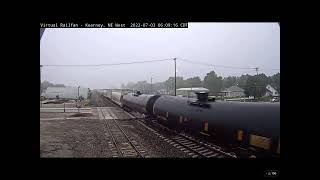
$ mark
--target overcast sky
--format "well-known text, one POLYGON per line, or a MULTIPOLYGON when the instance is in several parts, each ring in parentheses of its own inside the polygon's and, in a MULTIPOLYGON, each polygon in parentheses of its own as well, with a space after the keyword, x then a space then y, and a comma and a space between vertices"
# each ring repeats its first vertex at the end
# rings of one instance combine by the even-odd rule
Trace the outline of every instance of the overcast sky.
MULTIPOLYGON (((124 29, 120 28, 86 29, 77 28, 71 29, 67 28, 61 29, 52 28, 45 31, 40 42, 40 64, 45 65, 82 64, 106 64, 164 59, 177 57, 177 76, 182 76, 186 79, 195 76, 199 76, 202 80, 209 71, 213 70, 220 76, 239 76, 247 73, 253 75, 257 73, 253 70, 247 69, 234 69, 224 68, 217 66, 206 66, 179 61, 179 57, 191 61, 220 65, 240 67, 260 67, 260 72, 270 76, 281 71, 272 69, 280 69, 280 26, 276 23, 189 23, 189 28, 173 29, 142 29, 130 28, 124 29)), ((71 86, 85 86, 93 89, 98 88, 115 88, 120 87, 122 83, 133 82, 145 80, 149 82, 152 76, 154 82, 158 82, 166 80, 170 76, 174 76, 174 61, 163 61, 151 63, 127 65, 95 67, 42 67, 42 81, 46 80, 53 83, 61 83, 71 86)))

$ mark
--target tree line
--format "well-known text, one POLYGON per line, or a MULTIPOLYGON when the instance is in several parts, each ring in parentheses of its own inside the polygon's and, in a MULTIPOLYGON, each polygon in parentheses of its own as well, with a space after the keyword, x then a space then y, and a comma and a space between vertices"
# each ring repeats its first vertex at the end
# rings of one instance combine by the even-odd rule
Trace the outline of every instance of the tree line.
MULTIPOLYGON (((280 93, 280 73, 275 74, 271 76, 266 76, 265 74, 251 75, 248 74, 239 76, 240 77, 234 76, 222 77, 217 75, 214 71, 210 71, 212 72, 207 73, 203 80, 197 76, 185 79, 179 75, 176 79, 176 88, 204 87, 210 90, 210 95, 219 95, 223 90, 232 86, 237 86, 243 89, 246 96, 250 96, 259 97, 263 96, 266 92, 266 86, 269 84, 274 88, 280 93)), ((174 94, 174 77, 169 77, 166 81, 162 82, 153 83, 151 87, 151 82, 143 81, 139 81, 135 83, 131 82, 121 85, 121 88, 124 88, 133 90, 137 90, 141 91, 145 93, 153 93, 160 90, 163 90, 169 94, 174 94)))
POLYGON ((47 81, 43 81, 41 84, 41 90, 40 88, 41 93, 45 92, 48 87, 65 87, 65 85, 63 84, 54 84, 47 81))

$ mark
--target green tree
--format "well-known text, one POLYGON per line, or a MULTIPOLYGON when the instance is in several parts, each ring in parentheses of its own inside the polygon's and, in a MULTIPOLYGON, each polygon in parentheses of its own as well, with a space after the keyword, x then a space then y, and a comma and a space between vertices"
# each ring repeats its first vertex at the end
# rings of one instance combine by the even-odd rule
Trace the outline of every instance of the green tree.
POLYGON ((275 74, 269 78, 270 80, 270 85, 276 89, 279 93, 280 95, 280 73, 276 73, 278 74, 275 74))
POLYGON ((249 76, 247 80, 247 82, 245 88, 245 92, 247 96, 261 97, 262 96, 266 93, 266 85, 269 84, 269 78, 264 74, 260 74, 253 76, 249 76))
POLYGON ((138 81, 136 85, 136 88, 135 89, 139 90, 144 93, 145 93, 150 89, 150 85, 146 82, 148 81, 138 81))
POLYGON ((247 81, 247 80, 250 75, 246 74, 247 75, 242 75, 239 77, 237 77, 237 83, 239 87, 244 88, 246 87, 247 81))
POLYGON ((185 87, 190 87, 188 88, 193 87, 201 87, 202 85, 201 79, 197 76, 195 77, 189 78, 185 80, 185 87))
POLYGON ((211 94, 216 94, 221 91, 222 87, 222 78, 221 76, 217 76, 217 74, 213 71, 212 70, 209 74, 208 72, 204 79, 204 87, 205 87, 209 89, 211 94))
MULTIPOLYGON (((236 85, 244 89, 247 96, 251 96, 260 97, 264 95, 266 91, 266 85, 269 84, 275 88, 280 94, 280 72, 272 76, 267 77, 265 74, 261 74, 253 76, 246 74, 239 77, 231 76, 225 78, 219 77, 214 71, 210 71, 205 77, 203 81, 198 77, 194 77, 183 80, 183 77, 179 76, 177 78, 177 88, 188 87, 199 87, 199 86, 208 88, 213 95, 222 90, 222 88, 227 88, 231 86, 236 85)), ((174 77, 170 77, 164 82, 153 83, 152 88, 153 91, 157 91, 161 89, 165 89, 172 94, 174 94, 174 77)), ((139 81, 136 83, 130 82, 124 87, 131 89, 138 90, 146 92, 150 92, 151 88, 151 84, 146 81, 139 81)), ((46 84, 44 87, 48 86, 52 86, 54 85, 48 82, 42 82, 46 84)))
POLYGON ((178 76, 177 78, 176 76, 176 81, 177 85, 176 86, 177 89, 185 87, 185 83, 183 79, 183 77, 178 76))
MULTIPOLYGON (((169 79, 165 81, 165 86, 169 88, 167 89, 174 90, 175 78, 173 77, 169 77, 169 79)), ((185 85, 183 78, 184 77, 177 76, 176 79, 176 87, 177 89, 180 88, 184 87, 185 85)))
POLYGON ((52 87, 53 85, 53 84, 47 81, 43 81, 41 84, 41 93, 43 93, 48 87, 52 87))
POLYGON ((65 85, 63 84, 55 84, 51 83, 48 81, 43 81, 41 84, 41 93, 45 92, 45 90, 49 87, 65 87, 65 85))
POLYGON ((237 77, 233 76, 228 76, 227 78, 223 78, 223 88, 228 88, 232 86, 237 85, 237 77))
POLYGON ((63 84, 57 84, 53 85, 53 87, 65 87, 65 85, 63 84))
POLYGON ((134 89, 136 85, 136 83, 130 82, 129 81, 125 87, 129 89, 134 89))

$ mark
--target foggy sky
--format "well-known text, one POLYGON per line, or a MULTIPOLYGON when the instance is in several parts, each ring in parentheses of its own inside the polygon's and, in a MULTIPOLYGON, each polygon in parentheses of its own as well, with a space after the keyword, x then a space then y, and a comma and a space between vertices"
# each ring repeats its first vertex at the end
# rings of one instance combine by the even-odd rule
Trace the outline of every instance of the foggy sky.
MULTIPOLYGON (((223 77, 232 76, 239 76, 243 74, 256 74, 255 70, 237 69, 231 69, 216 67, 205 66, 179 61, 179 58, 216 65, 220 65, 242 67, 260 67, 259 73, 264 73, 267 75, 272 75, 281 71, 269 69, 280 69, 280 26, 276 23, 189 23, 189 28, 173 29, 144 29, 134 28, 94 29, 68 28, 60 29, 56 28, 46 29, 42 37, 40 44, 40 64, 44 65, 69 64, 108 64, 126 62, 143 61, 174 58, 178 58, 177 63, 177 76, 182 76, 186 79, 195 76, 199 76, 202 80, 209 71, 214 70, 218 75, 223 77)), ((152 63, 101 67, 42 67, 42 81, 46 80, 53 83, 61 83, 72 86, 85 86, 93 89, 98 88, 119 88, 122 83, 141 81, 145 80, 149 82, 152 76, 153 83, 166 80, 170 76, 174 76, 174 61, 165 61, 152 63)))

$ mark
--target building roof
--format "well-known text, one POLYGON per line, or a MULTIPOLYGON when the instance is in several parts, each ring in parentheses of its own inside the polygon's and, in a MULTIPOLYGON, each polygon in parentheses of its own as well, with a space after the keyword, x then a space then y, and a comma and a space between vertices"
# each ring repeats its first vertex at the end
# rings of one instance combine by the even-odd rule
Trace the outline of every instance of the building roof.
MULTIPOLYGON (((61 92, 71 89, 76 89, 77 91, 78 87, 75 87, 67 86, 65 87, 47 87, 46 91, 47 93, 50 92, 55 92, 53 93, 57 92, 61 92)), ((80 87, 79 90, 88 90, 88 88, 80 87)))
POLYGON ((67 88, 63 87, 47 87, 46 91, 44 92, 49 93, 58 93, 65 92, 63 91, 67 88))
POLYGON ((266 95, 268 92, 275 96, 278 96, 279 94, 277 90, 270 85, 268 84, 266 87, 266 95))
POLYGON ((267 90, 277 92, 277 90, 270 85, 268 84, 266 87, 267 90))
POLYGON ((225 92, 227 91, 228 92, 244 92, 244 89, 241 88, 237 86, 232 86, 226 89, 225 89, 224 93, 225 92))
POLYGON ((191 88, 180 88, 176 90, 179 91, 197 91, 195 92, 203 91, 207 92, 210 91, 206 88, 200 87, 193 87, 191 88))
POLYGON ((57 95, 61 97, 62 98, 76 98, 78 95, 78 92, 80 96, 82 96, 86 98, 89 90, 88 88, 81 88, 81 86, 78 90, 78 87, 48 87, 44 93, 42 93, 43 96, 48 97, 56 97, 57 95), (79 89, 79 92, 78 91, 79 89))

